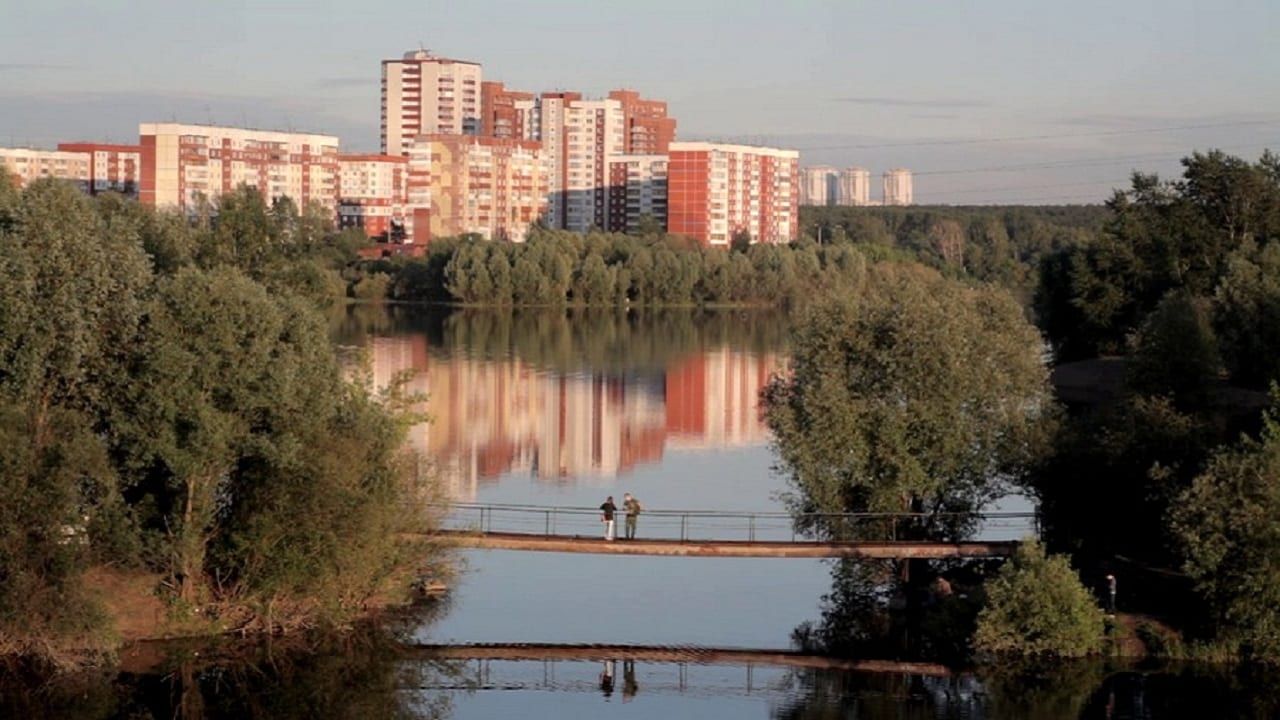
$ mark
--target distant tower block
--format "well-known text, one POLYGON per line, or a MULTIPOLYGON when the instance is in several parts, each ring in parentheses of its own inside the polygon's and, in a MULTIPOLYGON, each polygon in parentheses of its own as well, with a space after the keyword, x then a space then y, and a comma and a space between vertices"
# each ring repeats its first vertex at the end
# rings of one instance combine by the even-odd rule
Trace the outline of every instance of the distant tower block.
POLYGON ((837 204, 844 206, 866 206, 870 204, 870 188, 871 176, 869 170, 859 167, 851 167, 840 171, 839 175, 837 193, 837 204))
POLYGON ((913 204, 912 174, 909 170, 901 168, 894 168, 883 174, 883 204, 887 206, 905 206, 913 204))
POLYGON ((801 169, 801 190, 800 204, 818 206, 824 206, 833 204, 834 196, 834 187, 837 174, 834 168, 826 166, 813 166, 801 169))

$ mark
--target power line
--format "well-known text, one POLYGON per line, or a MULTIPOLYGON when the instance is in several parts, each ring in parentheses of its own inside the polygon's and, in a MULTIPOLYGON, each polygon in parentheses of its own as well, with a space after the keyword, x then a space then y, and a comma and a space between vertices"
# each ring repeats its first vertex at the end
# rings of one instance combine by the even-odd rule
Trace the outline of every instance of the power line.
POLYGON ((880 149, 910 147, 991 144, 995 143, 1076 138, 1121 136, 1220 128, 1252 126, 1264 126, 1280 124, 1280 117, 1264 120, 1198 124, 1124 130, 1007 136, 987 138, 943 139, 912 141, 896 143, 880 143, 804 146, 790 148, 801 151, 853 149, 880 149))

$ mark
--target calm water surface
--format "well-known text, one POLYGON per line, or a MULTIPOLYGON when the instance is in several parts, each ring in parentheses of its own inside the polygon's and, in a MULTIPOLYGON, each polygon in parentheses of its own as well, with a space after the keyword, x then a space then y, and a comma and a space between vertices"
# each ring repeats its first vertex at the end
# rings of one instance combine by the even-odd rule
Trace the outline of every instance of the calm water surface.
MULTIPOLYGON (((770 470, 773 460, 757 402, 760 387, 786 363, 787 317, 769 312, 499 313, 356 307, 335 318, 334 340, 353 367, 362 362, 379 385, 402 380, 410 391, 424 393, 431 421, 413 429, 411 442, 433 457, 455 501, 594 507, 607 495, 636 494, 648 509, 780 510, 784 482, 770 470)), ((1034 675, 1012 668, 990 668, 945 678, 742 666, 614 661, 607 662, 430 662, 405 656, 373 633, 316 650, 259 649, 222 658, 166 646, 169 659, 140 671, 41 681, 0 675, 0 718, 600 718, 1122 718, 1277 717, 1278 678, 1202 668, 1112 666, 1102 662, 1064 665, 1034 675)), ((831 589, 831 568, 817 560, 628 557, 479 551, 464 553, 465 567, 445 612, 402 629, 410 637, 426 643, 584 643, 789 648, 793 628, 819 617, 822 595, 831 589)), ((996 527, 984 532, 990 538, 1016 537, 1022 530, 996 527)), ((1011 496, 998 509, 1026 510, 1026 500, 1011 496)))

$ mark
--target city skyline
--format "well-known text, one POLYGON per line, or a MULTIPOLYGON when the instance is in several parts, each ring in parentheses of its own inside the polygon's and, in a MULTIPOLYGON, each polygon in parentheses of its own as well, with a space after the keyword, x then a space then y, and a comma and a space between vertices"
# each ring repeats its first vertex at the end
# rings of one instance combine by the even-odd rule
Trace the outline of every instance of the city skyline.
POLYGON ((0 9, 1 144, 52 147, 61 140, 124 141, 141 118, 304 130, 343 137, 348 152, 377 151, 380 61, 418 45, 485 64, 485 76, 526 92, 571 88, 602 98, 611 88, 629 87, 668 101, 682 141, 707 139, 799 148, 802 164, 914 169, 918 202, 1077 202, 1102 200, 1136 168, 1171 174, 1190 151, 1215 147, 1250 158, 1274 142, 1280 122, 1280 95, 1269 80, 1280 67, 1278 54, 1266 52, 1268 31, 1280 17, 1267 3, 1245 3, 1226 14, 1184 3, 1149 9, 1085 3, 1027 14, 1011 3, 993 2, 980 7, 881 8, 843 3, 808 3, 798 7, 706 2, 691 8, 656 2, 641 10, 560 1, 551 9, 496 3, 461 5, 386 2, 350 11, 297 12, 297 6, 247 1, 202 8, 175 8, 146 0, 76 8, 77 23, 60 22, 71 2, 0 9), (142 17, 161 30, 124 46, 112 31, 142 17), (804 37, 797 53, 740 52, 736 49, 781 47, 788 38, 804 37), (78 61, 111 52, 110 64, 78 61), (324 37, 345 38, 333 48, 315 41, 324 37), (346 43, 352 37, 376 37, 378 42, 346 43), (51 26, 60 42, 47 43, 51 26), (74 57, 59 48, 78 47, 74 57))

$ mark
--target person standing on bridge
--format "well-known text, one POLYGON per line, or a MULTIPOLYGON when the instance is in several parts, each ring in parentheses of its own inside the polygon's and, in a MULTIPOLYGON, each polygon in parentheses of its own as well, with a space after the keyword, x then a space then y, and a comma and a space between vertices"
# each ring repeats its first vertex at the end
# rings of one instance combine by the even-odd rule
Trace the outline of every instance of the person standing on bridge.
POLYGON ((608 496, 605 502, 600 506, 601 514, 601 520, 604 524, 604 539, 612 542, 615 538, 615 514, 617 509, 612 496, 608 496))
POLYGON ((641 511, 641 506, 637 499, 629 493, 625 493, 624 498, 623 509, 625 513, 625 539, 630 540, 635 539, 637 522, 638 516, 641 511))

